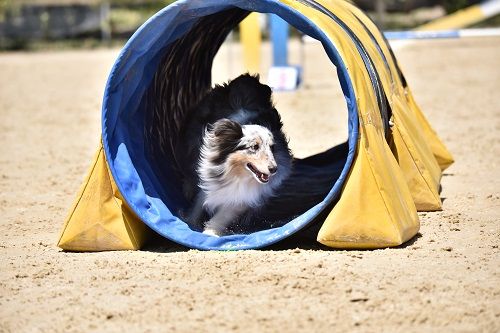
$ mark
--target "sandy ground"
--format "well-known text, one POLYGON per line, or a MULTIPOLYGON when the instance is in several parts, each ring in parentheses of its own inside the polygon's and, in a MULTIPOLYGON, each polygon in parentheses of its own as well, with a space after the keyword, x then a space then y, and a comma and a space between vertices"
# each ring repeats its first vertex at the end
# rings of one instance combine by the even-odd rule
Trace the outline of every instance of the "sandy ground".
MULTIPOLYGON (((500 332, 500 134, 500 38, 417 42, 398 49, 397 53, 418 101, 458 161, 443 175, 443 212, 421 213, 421 233, 407 245, 398 248, 369 251, 349 251, 329 250, 310 242, 290 243, 259 251, 231 252, 204 252, 185 249, 169 243, 153 243, 141 251, 92 253, 64 253, 55 246, 62 224, 87 169, 99 139, 100 104, 105 80, 118 50, 0 55, 0 332, 203 332, 207 331, 266 332, 356 331, 367 332, 500 332)), ((316 46, 308 45, 306 49, 306 86, 296 94, 280 94, 277 99, 297 154, 303 155, 320 150, 331 140, 345 137, 345 109, 335 76, 324 55, 316 46)))

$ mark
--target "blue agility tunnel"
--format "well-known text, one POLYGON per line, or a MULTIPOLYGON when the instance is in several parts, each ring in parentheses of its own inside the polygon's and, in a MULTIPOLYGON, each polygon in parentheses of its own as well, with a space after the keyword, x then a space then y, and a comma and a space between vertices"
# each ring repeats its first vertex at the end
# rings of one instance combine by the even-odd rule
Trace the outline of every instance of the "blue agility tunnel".
MULTIPOLYGON (((386 139, 392 137, 388 119, 392 116, 389 104, 405 98, 406 83, 386 42, 370 20, 351 4, 344 1, 299 1, 181 0, 167 7, 148 20, 127 42, 113 67, 106 86, 102 114, 102 142, 109 172, 117 188, 118 196, 139 220, 164 237, 190 248, 228 250, 260 248, 277 242, 308 227, 321 227, 326 218, 336 235, 326 237, 323 243, 338 247, 381 247, 401 244, 418 232, 418 220, 412 197, 386 139), (285 185, 278 197, 263 210, 262 220, 246 229, 224 237, 212 237, 190 228, 182 219, 180 212, 190 204, 183 197, 181 184, 174 171, 175 158, 173 151, 184 116, 211 86, 211 69, 213 60, 225 38, 251 11, 277 15, 302 32, 321 42, 325 52, 336 68, 348 110, 348 138, 346 143, 314 156, 295 161, 290 183, 285 185), (291 207, 280 216, 272 205, 282 205, 288 195, 301 195, 304 202, 304 207, 291 207), (309 196, 308 189, 313 181, 320 181, 324 190, 321 197, 309 196), (370 196, 363 198, 363 191, 345 191, 365 185, 370 196), (342 192, 347 192, 344 205, 338 205, 342 192), (340 230, 337 222, 332 226, 332 220, 346 222, 340 230), (272 225, 263 231, 262 224, 272 225), (396 234, 387 235, 387 229, 396 234), (337 16, 336 9, 343 14, 337 16)), ((85 246, 65 246, 69 249, 85 249, 85 246)), ((58 246, 64 247, 62 239, 58 246)), ((410 108, 405 100, 404 107, 410 108)))
MULTIPOLYGON (((125 200, 142 221, 158 233, 171 240, 189 247, 204 249, 241 249, 258 248, 272 244, 304 228, 338 196, 353 159, 357 138, 357 113, 351 100, 356 99, 344 66, 336 50, 325 35, 304 16, 276 1, 179 1, 158 13, 142 26, 127 43, 115 64, 106 87, 102 117, 103 142, 110 170, 125 200), (167 171, 169 162, 154 165, 145 150, 145 123, 148 116, 148 89, 154 82, 155 76, 163 59, 169 59, 172 68, 161 68, 169 95, 164 103, 170 103, 168 110, 172 117, 160 115, 155 121, 165 121, 174 122, 174 113, 183 107, 187 108, 194 96, 200 96, 211 84, 211 66, 213 58, 227 35, 250 12, 275 13, 301 31, 323 42, 326 52, 339 71, 339 77, 347 100, 349 112, 349 152, 344 156, 340 156, 340 174, 331 184, 331 189, 324 199, 283 226, 251 233, 226 236, 218 238, 192 231, 175 213, 182 204, 181 185, 166 172, 161 175, 160 167, 167 171)), ((168 153, 161 157, 173 159, 168 153)))

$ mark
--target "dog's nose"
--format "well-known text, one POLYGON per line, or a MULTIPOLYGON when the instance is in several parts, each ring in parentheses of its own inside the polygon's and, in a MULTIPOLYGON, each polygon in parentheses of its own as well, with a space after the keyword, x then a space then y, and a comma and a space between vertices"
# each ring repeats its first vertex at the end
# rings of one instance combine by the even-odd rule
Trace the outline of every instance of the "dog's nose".
POLYGON ((274 166, 269 168, 269 172, 272 174, 275 174, 277 171, 277 166, 274 166))

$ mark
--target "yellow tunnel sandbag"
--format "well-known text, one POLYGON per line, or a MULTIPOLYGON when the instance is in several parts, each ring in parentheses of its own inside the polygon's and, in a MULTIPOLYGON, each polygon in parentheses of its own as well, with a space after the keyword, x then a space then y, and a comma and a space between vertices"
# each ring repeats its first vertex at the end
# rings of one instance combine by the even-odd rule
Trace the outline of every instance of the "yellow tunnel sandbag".
POLYGON ((439 193, 441 174, 441 170, 430 148, 422 135, 422 130, 413 113, 408 110, 398 99, 393 99, 393 111, 394 125, 392 129, 394 144, 392 150, 402 170, 409 187, 417 209, 419 211, 432 211, 441 210, 442 205, 439 193))
POLYGON ((109 170, 101 142, 87 177, 84 182, 62 230, 58 245, 61 249, 72 251, 95 251, 118 250, 136 250, 142 246, 148 235, 148 229, 123 201, 109 170))
POLYGON ((428 143, 442 171, 446 169, 452 164, 454 163, 454 159, 452 155, 446 147, 430 124, 425 116, 416 102, 410 89, 407 86, 405 93, 406 98, 409 104, 411 105, 415 115, 419 122, 423 130, 422 134, 426 137, 428 143))
POLYGON ((392 133, 394 144, 391 148, 396 159, 399 165, 402 170, 414 201, 417 211, 434 211, 441 210, 442 204, 439 195, 438 190, 426 182, 426 178, 429 178, 429 172, 425 171, 427 175, 422 175, 422 167, 418 167, 418 163, 412 156, 410 150, 412 148, 407 147, 400 130, 400 126, 394 126, 392 133))
POLYGON ((261 55, 261 35, 259 23, 259 13, 253 12, 248 15, 240 24, 240 37, 243 50, 243 55, 244 65, 247 71, 251 73, 260 73, 261 55))
MULTIPOLYGON (((322 244, 336 248, 380 248, 400 245, 416 235, 420 226, 414 203, 408 188, 395 160, 385 143, 368 144, 382 139, 375 136, 366 134, 361 136, 357 151, 357 155, 339 200, 328 216, 318 234, 317 239, 322 244), (367 135, 372 138, 365 139, 367 135)), ((368 125, 365 132, 375 132, 374 128, 367 130, 368 125)))
POLYGON ((370 31, 376 40, 388 62, 395 83, 393 87, 398 90, 398 95, 402 95, 400 89, 404 89, 403 93, 410 109, 415 115, 415 117, 421 127, 423 135, 442 171, 454 162, 453 158, 451 154, 444 145, 435 131, 425 117, 421 110, 416 103, 409 87, 403 88, 403 84, 399 77, 397 69, 398 64, 396 59, 393 58, 380 31, 368 17, 358 8, 346 1, 339 1, 338 4, 339 8, 343 7, 346 8, 354 14, 370 31))
POLYGON ((392 150, 402 170, 418 211, 432 211, 441 210, 442 206, 441 200, 439 194, 441 174, 441 169, 431 149, 422 134, 423 130, 417 121, 413 113, 398 99, 393 99, 391 104, 393 113, 393 121, 392 136, 394 144, 392 150))
POLYGON ((356 93, 358 110, 360 121, 360 138, 356 157, 339 200, 323 224, 317 238, 319 242, 331 247, 346 248, 379 248, 399 245, 414 236, 419 231, 419 220, 413 200, 403 175, 383 135, 382 122, 373 89, 366 84, 370 79, 359 53, 348 35, 338 26, 332 23, 331 19, 316 11, 297 2, 283 1, 288 5, 296 9, 313 21, 332 41, 346 65, 356 93))
POLYGON ((393 149, 413 197, 417 210, 441 210, 441 201, 438 193, 440 184, 441 170, 426 140, 421 134, 423 130, 407 102, 402 86, 399 82, 396 68, 389 64, 389 57, 386 64, 375 44, 363 25, 349 9, 342 6, 343 2, 337 2, 336 13, 352 30, 362 43, 371 59, 379 76, 380 81, 392 111, 394 123, 397 128, 393 149))

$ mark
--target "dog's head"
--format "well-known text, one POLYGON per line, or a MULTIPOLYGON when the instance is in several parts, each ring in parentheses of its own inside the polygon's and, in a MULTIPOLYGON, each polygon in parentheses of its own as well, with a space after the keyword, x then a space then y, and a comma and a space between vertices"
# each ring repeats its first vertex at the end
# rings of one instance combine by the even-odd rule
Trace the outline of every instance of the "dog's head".
POLYGON ((267 184, 278 171, 278 164, 275 157, 275 140, 273 134, 265 127, 258 125, 242 125, 228 119, 221 119, 208 128, 205 134, 202 152, 202 168, 204 159, 219 170, 213 176, 221 176, 230 174, 239 177, 252 177, 261 184, 267 184))

